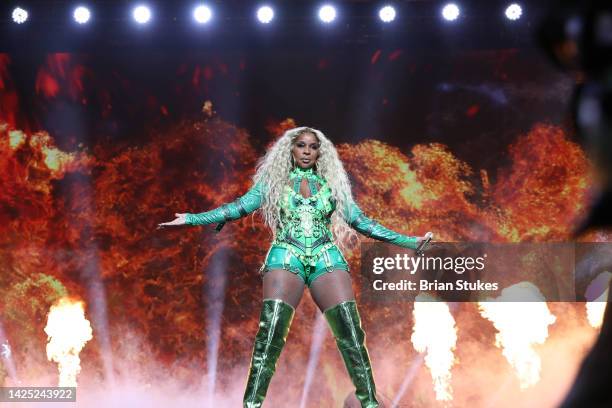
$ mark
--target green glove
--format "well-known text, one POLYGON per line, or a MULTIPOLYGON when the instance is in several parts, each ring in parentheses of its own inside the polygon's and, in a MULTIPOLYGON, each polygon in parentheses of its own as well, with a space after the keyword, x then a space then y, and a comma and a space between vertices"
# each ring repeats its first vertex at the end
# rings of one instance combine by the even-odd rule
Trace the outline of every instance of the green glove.
POLYGON ((401 234, 386 228, 377 222, 367 217, 355 202, 351 202, 348 207, 346 222, 357 231, 366 236, 380 241, 387 242, 406 248, 415 249, 418 247, 418 238, 401 234))
POLYGON ((223 224, 227 221, 233 221, 245 216, 257 210, 262 204, 263 199, 261 182, 251 188, 248 192, 239 198, 232 202, 224 204, 219 207, 209 211, 196 214, 186 213, 185 220, 187 225, 206 225, 214 223, 221 223, 217 230, 220 230, 223 224))

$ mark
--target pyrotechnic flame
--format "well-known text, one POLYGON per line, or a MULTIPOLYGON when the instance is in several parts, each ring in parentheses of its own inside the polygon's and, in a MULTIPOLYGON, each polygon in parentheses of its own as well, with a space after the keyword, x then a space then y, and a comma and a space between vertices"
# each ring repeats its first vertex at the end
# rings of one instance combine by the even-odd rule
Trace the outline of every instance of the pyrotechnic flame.
POLYGON ((606 299, 608 298, 609 289, 606 289, 603 294, 594 301, 588 302, 587 301, 586 306, 587 318, 592 327, 596 328, 600 328, 603 322, 604 313, 607 305, 606 299))
POLYGON ((600 328, 603 322, 604 313, 606 308, 610 285, 612 278, 612 273, 608 271, 603 271, 590 283, 586 290, 585 295, 586 299, 589 300, 586 304, 586 308, 587 318, 592 327, 596 328, 600 328))
POLYGON ((425 364, 430 370, 432 377, 437 401, 452 401, 451 373, 450 371, 454 363, 454 353, 457 337, 457 332, 454 319, 450 312, 448 305, 444 302, 438 301, 426 294, 419 294, 415 299, 413 315, 415 320, 411 340, 416 350, 421 353, 425 352, 425 364))
POLYGON ((537 344, 543 344, 548 336, 548 326, 556 321, 556 317, 551 314, 542 294, 536 286, 528 282, 521 282, 504 289, 499 297, 478 303, 481 315, 491 321, 497 330, 495 345, 502 348, 502 353, 514 369, 519 379, 521 390, 537 383, 540 379, 541 359, 533 348, 537 344))
POLYGON ((49 339, 46 350, 48 359, 58 363, 59 377, 59 386, 74 387, 77 385, 76 377, 80 371, 80 361, 79 354, 85 345, 92 337, 92 329, 89 321, 85 318, 83 302, 74 300, 69 298, 60 298, 51 308, 48 315, 47 325, 44 330, 47 334, 49 339))

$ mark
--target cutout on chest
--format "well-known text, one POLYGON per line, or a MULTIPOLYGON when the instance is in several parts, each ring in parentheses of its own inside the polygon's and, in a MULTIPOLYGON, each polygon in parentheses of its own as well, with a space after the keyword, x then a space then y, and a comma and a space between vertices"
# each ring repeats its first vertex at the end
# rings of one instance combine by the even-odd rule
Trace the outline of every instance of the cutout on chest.
POLYGON ((298 210, 318 212, 325 217, 335 210, 335 201, 332 196, 329 187, 324 183, 316 192, 308 197, 304 197, 301 192, 296 192, 291 188, 287 186, 285 192, 285 196, 283 200, 285 204, 282 209, 283 212, 298 210))
POLYGON ((315 195, 321 188, 321 184, 315 180, 308 178, 296 178, 291 186, 294 192, 298 194, 303 198, 307 199, 315 195))

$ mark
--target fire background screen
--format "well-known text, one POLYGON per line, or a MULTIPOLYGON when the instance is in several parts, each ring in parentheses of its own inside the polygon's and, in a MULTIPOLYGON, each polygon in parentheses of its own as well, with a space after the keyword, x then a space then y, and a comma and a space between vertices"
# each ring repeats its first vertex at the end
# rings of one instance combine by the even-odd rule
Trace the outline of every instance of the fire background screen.
MULTIPOLYGON (((417 236, 433 230, 438 240, 486 242, 560 242, 573 240, 571 230, 587 211, 593 178, 586 154, 574 132, 568 106, 576 80, 557 72, 536 47, 437 49, 388 48, 367 45, 342 48, 219 48, 212 50, 154 48, 63 52, 20 51, 0 53, 0 336, 2 351, 0 384, 43 386, 78 382, 78 400, 87 406, 143 404, 232 407, 241 404, 262 297, 259 269, 272 237, 257 215, 227 224, 218 235, 212 226, 155 230, 158 223, 173 220, 175 212, 205 212, 246 193, 257 159, 285 129, 301 125, 319 128, 335 143, 352 181, 356 200, 367 215, 398 231, 417 236)), ((378 389, 385 399, 401 407, 553 406, 561 400, 598 332, 598 322, 589 320, 586 303, 505 303, 503 313, 488 312, 475 303, 360 302, 359 247, 345 254, 350 264, 378 389)), ((271 407, 339 407, 352 387, 327 325, 306 291, 265 401, 271 407)), ((578 238, 582 241, 607 241, 608 234, 593 232, 578 238)))

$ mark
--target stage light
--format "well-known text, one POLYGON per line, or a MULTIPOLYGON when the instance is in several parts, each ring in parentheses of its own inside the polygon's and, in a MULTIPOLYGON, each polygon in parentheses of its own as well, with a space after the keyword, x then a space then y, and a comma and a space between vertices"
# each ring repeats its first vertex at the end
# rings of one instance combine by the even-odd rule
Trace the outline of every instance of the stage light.
POLYGON ((257 11, 257 17, 260 22, 266 24, 271 22, 274 17, 274 12, 272 8, 268 6, 261 6, 257 11))
POLYGON ((336 10, 333 6, 329 5, 325 5, 320 8, 318 13, 319 17, 320 20, 325 23, 331 23, 336 17, 336 10))
POLYGON ((212 19, 212 12, 210 8, 208 6, 204 5, 200 5, 196 7, 195 6, 193 13, 193 17, 197 23, 202 24, 204 24, 208 22, 212 19))
POLYGON ((383 7, 382 7, 379 12, 379 17, 382 21, 386 23, 390 22, 394 20, 396 16, 396 12, 394 7, 388 5, 383 7))
POLYGON ((74 10, 73 15, 74 20, 79 24, 83 24, 87 23, 90 19, 91 15, 89 9, 83 6, 79 6, 74 10))
POLYGON ((141 5, 136 7, 133 10, 133 17, 136 22, 140 24, 144 24, 150 21, 151 17, 151 12, 150 10, 147 6, 141 5))
POLYGON ((454 3, 450 3, 446 5, 445 5, 442 10, 442 15, 444 19, 448 21, 452 21, 456 20, 459 16, 460 15, 460 11, 459 7, 455 4, 454 3))
POLYGON ((12 12, 12 18, 15 23, 20 24, 24 23, 28 18, 28 12, 20 7, 16 7, 12 12))
POLYGON ((513 3, 506 8, 505 13, 506 17, 510 20, 516 20, 520 18, 522 14, 522 10, 521 6, 515 3, 513 3))

